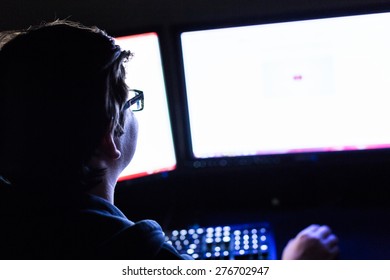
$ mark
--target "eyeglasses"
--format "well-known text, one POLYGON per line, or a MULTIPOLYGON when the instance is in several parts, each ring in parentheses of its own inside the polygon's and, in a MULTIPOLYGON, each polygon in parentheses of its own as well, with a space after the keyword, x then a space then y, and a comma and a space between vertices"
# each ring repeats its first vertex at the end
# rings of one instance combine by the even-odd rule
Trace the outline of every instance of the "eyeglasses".
POLYGON ((133 112, 143 110, 144 106, 144 96, 143 91, 135 89, 130 89, 129 92, 130 99, 127 101, 126 102, 123 107, 123 110, 126 110, 130 108, 133 112))

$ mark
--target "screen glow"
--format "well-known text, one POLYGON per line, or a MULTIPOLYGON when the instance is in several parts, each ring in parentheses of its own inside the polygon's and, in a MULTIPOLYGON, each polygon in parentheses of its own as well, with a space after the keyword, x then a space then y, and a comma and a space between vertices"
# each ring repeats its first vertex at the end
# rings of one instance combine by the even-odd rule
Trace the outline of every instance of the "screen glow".
POLYGON ((144 110, 134 113, 139 123, 139 130, 137 148, 133 159, 129 165, 121 174, 120 180, 125 180, 157 173, 173 170, 176 166, 176 159, 175 155, 165 87, 158 38, 157 33, 145 33, 145 34, 130 36, 116 38, 116 42, 123 49, 130 50, 134 55, 129 62, 127 66, 127 83, 130 88, 138 89, 144 91, 145 101, 145 105, 144 110))
POLYGON ((375 14, 268 24, 240 27, 184 32, 181 37, 193 154, 197 158, 306 152, 372 149, 390 147, 390 109, 390 38, 388 28, 390 24, 390 13, 375 14))

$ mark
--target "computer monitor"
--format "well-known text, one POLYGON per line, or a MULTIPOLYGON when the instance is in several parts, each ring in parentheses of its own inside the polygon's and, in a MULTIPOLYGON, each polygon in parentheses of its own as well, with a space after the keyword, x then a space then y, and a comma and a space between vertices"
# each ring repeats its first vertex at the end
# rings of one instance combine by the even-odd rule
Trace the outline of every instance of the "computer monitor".
POLYGON ((134 55, 127 65, 127 83, 130 88, 138 89, 144 91, 145 101, 145 106, 143 110, 134 113, 139 123, 139 130, 137 148, 134 157, 127 168, 122 173, 119 180, 123 181, 153 174, 170 171, 176 169, 176 159, 174 147, 164 79, 158 36, 155 32, 136 35, 117 37, 116 42, 124 49, 130 50, 134 55))
MULTIPOLYGON (((189 124, 189 136, 191 143, 191 156, 195 167, 208 166, 209 159, 222 159, 211 163, 223 166, 228 165, 236 157, 258 157, 268 155, 321 155, 341 152, 382 150, 390 147, 390 54, 390 38, 389 34, 390 12, 345 16, 221 28, 183 31, 180 36, 189 124)), ((314 160, 319 157, 307 157, 314 160)))

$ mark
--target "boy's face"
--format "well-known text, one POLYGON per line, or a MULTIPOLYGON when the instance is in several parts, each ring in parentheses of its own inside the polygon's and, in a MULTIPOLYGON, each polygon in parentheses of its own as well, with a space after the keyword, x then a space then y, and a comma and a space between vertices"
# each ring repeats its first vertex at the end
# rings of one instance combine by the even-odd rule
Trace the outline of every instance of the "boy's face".
POLYGON ((138 131, 138 122, 134 114, 130 109, 125 110, 125 116, 124 131, 123 135, 117 138, 116 141, 117 146, 121 152, 121 161, 120 165, 121 171, 129 164, 134 155, 137 143, 138 131))

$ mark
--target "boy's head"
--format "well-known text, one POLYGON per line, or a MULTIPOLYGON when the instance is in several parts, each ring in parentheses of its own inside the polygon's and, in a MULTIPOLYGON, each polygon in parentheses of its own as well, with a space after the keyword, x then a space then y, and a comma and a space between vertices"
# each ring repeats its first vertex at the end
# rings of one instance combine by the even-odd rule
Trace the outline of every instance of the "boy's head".
POLYGON ((125 118, 122 108, 128 97, 128 90, 125 80, 124 62, 131 56, 130 52, 121 50, 105 32, 95 27, 89 28, 73 22, 65 21, 56 21, 20 31, 0 33, 0 125, 2 132, 0 143, 0 175, 9 180, 12 184, 42 186, 54 183, 68 185, 82 184, 87 188, 98 182, 104 171, 87 165, 106 133, 111 132, 116 137, 121 137, 125 118))

